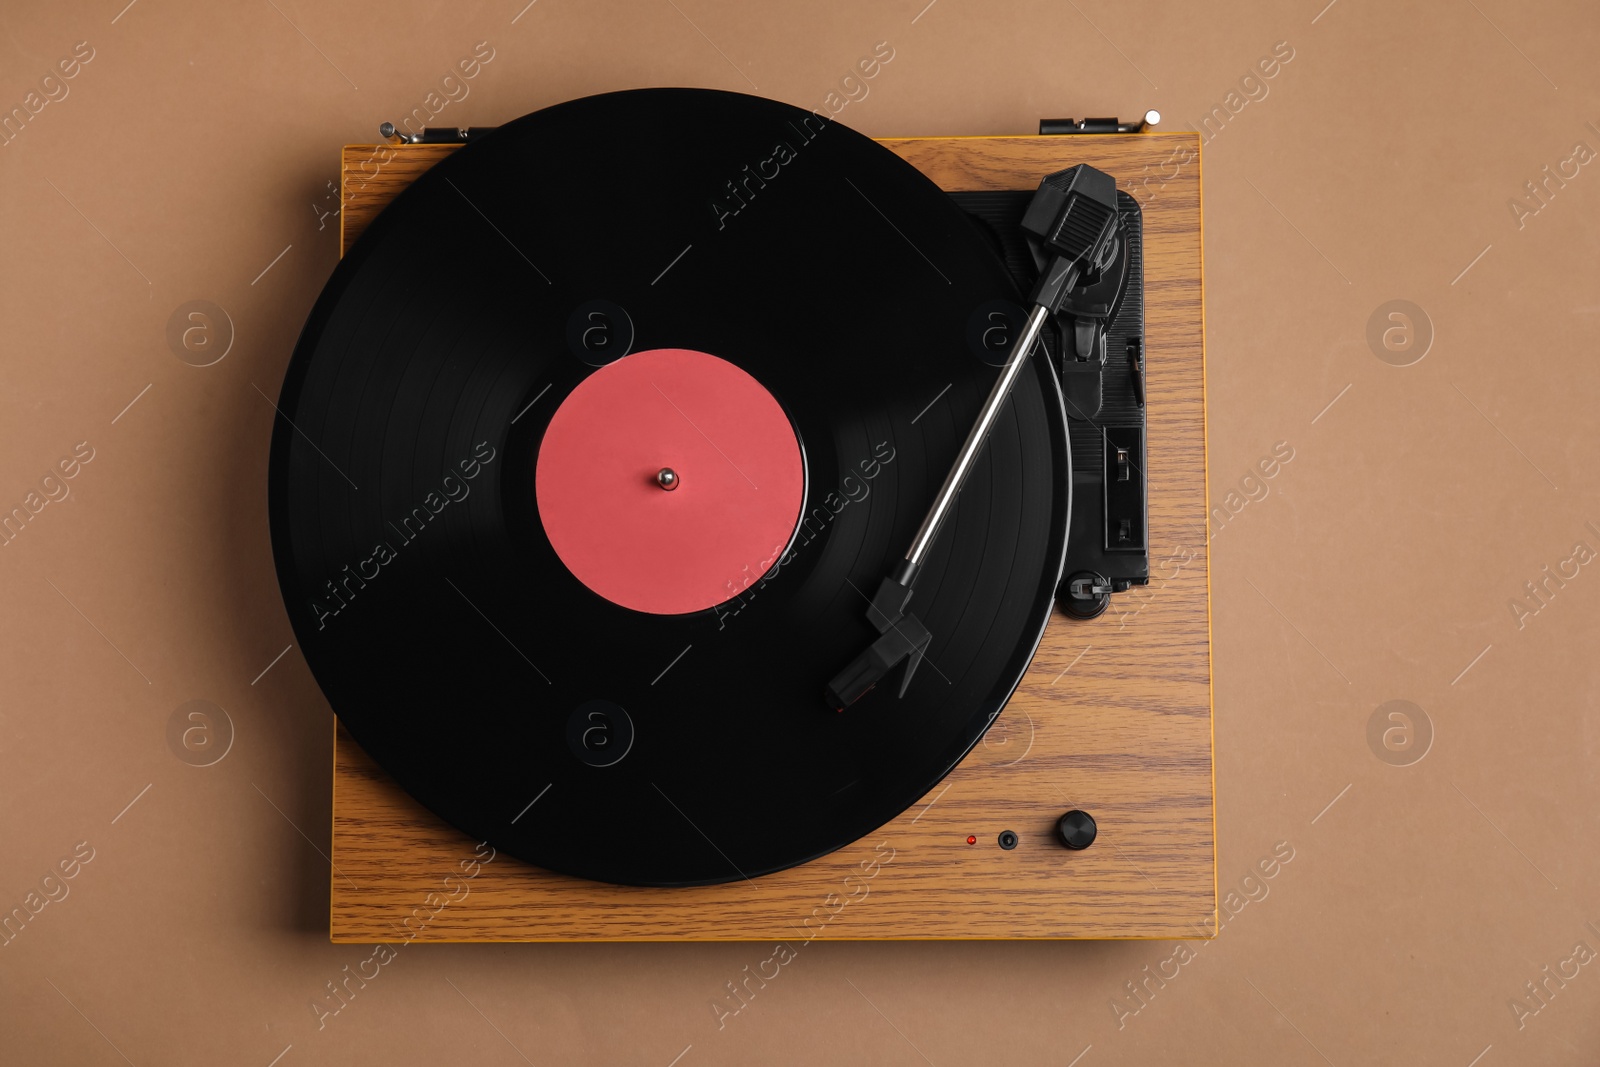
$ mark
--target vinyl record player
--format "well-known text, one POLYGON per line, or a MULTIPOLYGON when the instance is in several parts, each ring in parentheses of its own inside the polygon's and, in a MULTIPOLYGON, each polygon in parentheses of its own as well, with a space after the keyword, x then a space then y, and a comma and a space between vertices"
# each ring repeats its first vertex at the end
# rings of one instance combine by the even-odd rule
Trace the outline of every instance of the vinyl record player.
POLYGON ((336 732, 332 930, 335 940, 571 940, 1211 936, 1215 909, 1197 138, 1096 121, 1044 123, 1040 137, 868 141, 821 115, 727 92, 649 90, 577 100, 502 126, 345 149, 341 218, 346 257, 313 312, 286 380, 273 456, 273 538, 290 618, 341 723, 336 732))

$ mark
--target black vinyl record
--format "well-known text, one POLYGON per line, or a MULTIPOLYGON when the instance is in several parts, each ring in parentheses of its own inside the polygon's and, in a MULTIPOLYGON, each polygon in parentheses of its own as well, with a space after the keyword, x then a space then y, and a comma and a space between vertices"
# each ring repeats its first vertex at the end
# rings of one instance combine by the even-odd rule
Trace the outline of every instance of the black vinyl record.
POLYGON ((866 600, 903 555, 998 372, 967 344, 974 314, 1020 298, 999 259, 942 191, 891 152, 843 126, 781 103, 705 90, 637 90, 582 99, 528 115, 464 146, 423 175, 378 217, 337 268, 310 316, 287 373, 272 447, 269 508, 279 581, 299 643, 329 702, 358 743, 417 800, 466 833, 549 870, 614 883, 667 886, 717 883, 784 869, 837 849, 884 825, 935 786, 982 736, 1024 673, 1048 618, 1065 548, 1071 482, 1059 388, 1044 358, 1022 376, 922 571, 911 606, 934 637, 903 698, 898 673, 842 714, 825 704, 824 684, 876 638, 866 600), (560 560, 542 524, 533 484, 542 439, 561 403, 607 360, 664 347, 710 353, 752 375, 782 406, 804 451, 804 519, 780 561, 716 609, 662 616, 624 608, 593 593, 560 560), (596 308, 605 331, 585 336, 596 308))

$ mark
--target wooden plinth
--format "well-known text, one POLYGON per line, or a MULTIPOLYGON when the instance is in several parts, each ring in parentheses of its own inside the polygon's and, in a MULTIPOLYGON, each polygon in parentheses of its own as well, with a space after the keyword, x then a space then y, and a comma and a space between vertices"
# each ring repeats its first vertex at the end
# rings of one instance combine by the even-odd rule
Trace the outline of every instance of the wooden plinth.
MULTIPOLYGON (((1115 596, 1109 613, 1087 624, 1055 617, 1018 692, 980 745, 928 796, 870 837, 798 869, 720 886, 669 890, 616 887, 558 876, 483 849, 412 801, 342 730, 335 729, 331 935, 335 942, 460 941, 1111 938, 1213 937, 1216 905, 1203 348, 1199 140, 1196 134, 897 139, 882 142, 948 190, 1032 189, 1044 174, 1085 162, 1107 171, 1144 206, 1151 585, 1115 596), (1074 806, 1097 817, 1100 837, 1090 849, 1070 853, 1052 840, 1053 821, 1074 806), (1003 829, 1020 834, 1020 846, 1005 852, 995 842, 1003 829)), ((344 248, 399 191, 455 147, 357 145, 343 149, 341 223, 344 248)))

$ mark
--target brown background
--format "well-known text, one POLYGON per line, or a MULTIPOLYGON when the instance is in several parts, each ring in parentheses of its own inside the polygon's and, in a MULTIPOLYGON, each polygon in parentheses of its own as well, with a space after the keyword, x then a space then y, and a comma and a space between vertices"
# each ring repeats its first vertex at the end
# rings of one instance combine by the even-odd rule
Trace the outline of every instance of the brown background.
POLYGON ((1598 578, 1585 566, 1520 623, 1508 605, 1580 541, 1600 550, 1593 355, 1600 296, 1592 167, 1584 167, 1519 226, 1507 201, 1581 142, 1600 150, 1600 20, 1586 4, 1530 8, 1494 1, 1183 6, 906 4, 563 3, 320 5, 263 0, 16 5, 0 15, 0 105, 18 103, 82 39, 95 56, 1 153, 0 505, 19 503, 80 440, 95 457, 0 555, 0 905, 15 907, 82 840, 95 856, 0 954, 0 1059, 22 1063, 606 1062, 1080 1062, 1515 1064, 1592 1062, 1600 1045, 1600 973, 1575 943, 1599 948, 1594 762, 1598 578), (1212 534, 1220 881, 1225 895, 1280 841, 1295 857, 1134 1015, 1124 985, 1173 956, 1174 943, 816 945, 719 1030, 709 1006, 769 945, 412 946, 320 1031, 309 1002, 368 950, 326 943, 329 713, 296 651, 261 673, 291 640, 266 545, 264 478, 274 396, 301 320, 338 255, 333 181, 340 147, 420 104, 454 63, 488 40, 496 55, 439 121, 490 125, 568 97, 634 85, 685 84, 747 90, 813 107, 882 39, 897 55, 840 119, 872 135, 1030 132, 1041 115, 1165 112, 1167 129, 1190 128, 1282 40, 1295 55, 1205 146, 1212 495, 1218 503, 1282 440, 1296 457, 1212 534), (199 298, 224 307, 236 334, 226 359, 201 370, 176 359, 164 336, 174 308, 199 298), (214 767, 188 767, 167 746, 167 719, 192 698, 223 705, 238 736, 214 767), (1394 298, 1418 304, 1436 334, 1423 360, 1396 368, 1368 346, 1368 318, 1394 298), (1434 732, 1425 758, 1368 744, 1373 710, 1394 698, 1415 702, 1434 732), (1523 988, 1548 966, 1577 976, 1547 980, 1543 1007, 1523 988))

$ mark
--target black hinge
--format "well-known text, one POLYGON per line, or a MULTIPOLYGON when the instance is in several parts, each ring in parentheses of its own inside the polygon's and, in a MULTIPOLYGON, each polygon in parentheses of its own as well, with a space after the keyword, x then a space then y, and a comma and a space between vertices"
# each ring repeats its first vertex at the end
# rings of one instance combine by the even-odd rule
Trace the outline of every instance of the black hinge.
POLYGON ((1159 124, 1161 116, 1156 109, 1146 111, 1141 121, 1125 123, 1116 118, 1086 118, 1081 121, 1069 118, 1057 119, 1041 119, 1039 126, 1040 135, 1106 134, 1113 133, 1138 133, 1159 124))
POLYGON ((462 128, 426 127, 419 133, 402 133, 392 122, 383 122, 379 128, 380 135, 387 141, 409 144, 459 144, 478 139, 497 127, 472 127, 462 128))

